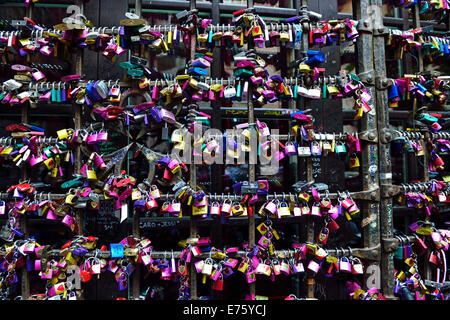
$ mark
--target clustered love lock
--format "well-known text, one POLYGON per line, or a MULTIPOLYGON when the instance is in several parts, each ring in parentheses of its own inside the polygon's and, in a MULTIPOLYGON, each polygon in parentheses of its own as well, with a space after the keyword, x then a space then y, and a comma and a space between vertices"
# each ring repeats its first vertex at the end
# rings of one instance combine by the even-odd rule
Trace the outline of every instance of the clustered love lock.
MULTIPOLYGON (((46 136, 50 130, 27 117, 4 128, 11 136, 0 138, 0 165, 4 168, 19 168, 25 174, 0 194, 0 217, 6 218, 0 230, 0 299, 18 299, 15 289, 24 279, 19 272, 46 285, 21 294, 20 298, 38 300, 77 300, 86 283, 105 279, 104 274, 111 272, 121 298, 152 299, 158 294, 153 283, 136 297, 136 269, 178 289, 173 297, 180 300, 196 299, 200 285, 211 289, 212 295, 229 293, 230 284, 240 276, 245 286, 240 295, 247 300, 266 300, 273 297, 259 295, 254 283, 282 284, 285 277, 304 277, 311 299, 315 281, 345 279, 344 297, 356 300, 381 300, 395 296, 410 300, 443 300, 445 291, 440 290, 447 277, 446 253, 450 239, 450 232, 439 223, 443 207, 450 203, 448 180, 444 175, 450 136, 442 113, 416 109, 416 105, 447 106, 450 88, 447 77, 428 73, 400 74, 397 79, 372 78, 371 73, 331 72, 322 48, 345 45, 372 42, 380 35, 368 31, 369 25, 353 19, 324 20, 320 14, 298 7, 294 17, 274 21, 259 15, 259 7, 233 11, 231 24, 225 25, 201 16, 195 6, 177 13, 175 24, 149 25, 139 12, 126 14, 117 27, 95 27, 81 11, 48 30, 27 17, 4 28, 0 22, 0 56, 11 77, 0 85, 0 103, 4 108, 43 110, 50 104, 60 107, 75 105, 74 127, 58 128, 55 137, 46 136), (396 205, 412 209, 418 220, 408 225, 409 235, 399 232, 379 240, 379 247, 354 248, 380 220, 378 207, 394 194, 396 205), (87 49, 118 65, 125 76, 122 80, 88 78, 78 67, 72 75, 64 69, 29 62, 42 57, 63 61, 87 49), (413 155, 424 161, 430 180, 395 185, 383 178, 389 174, 378 160, 382 144, 390 144, 391 156, 413 155), (351 103, 354 132, 326 132, 315 119, 314 103, 345 100, 351 103), (215 247, 215 239, 196 226, 197 222, 231 226, 236 222, 248 224, 259 233, 233 246, 215 247), (392 111, 414 104, 411 119, 421 126, 410 131, 386 130, 381 135, 372 124, 385 125, 380 119, 380 95, 385 94, 392 111), (311 161, 320 164, 332 160, 348 172, 361 174, 364 186, 358 188, 312 180, 311 161), (248 175, 233 176, 226 193, 201 184, 197 176, 201 170, 210 168, 211 179, 223 179, 213 165, 224 165, 231 169, 248 168, 248 175), (237 116, 228 130, 219 130, 210 126, 220 115, 203 106, 206 102, 232 109, 246 103, 247 121, 237 116), (65 232, 58 244, 47 242, 42 234, 31 232, 27 224, 30 219, 50 220, 65 232), (370 272, 387 255, 394 260, 395 269, 381 275, 393 286, 374 287, 367 279, 370 272), (187 218, 191 221, 189 237, 179 238, 178 229, 162 245, 158 237, 165 228, 161 222, 177 224, 187 218), (165 58, 188 57, 176 74, 161 73, 152 61, 156 56, 165 58), (278 75, 281 54, 266 55, 264 49, 292 50, 296 60, 278 75), (276 104, 284 111, 276 121, 289 120, 289 127, 274 125, 274 120, 254 114, 276 104), (115 222, 108 232, 92 232, 87 226, 103 217, 115 222), (229 77, 214 77, 214 66, 223 62, 224 51, 230 59, 229 77), (274 180, 294 167, 302 174, 295 176, 293 185, 274 180), (428 262, 437 277, 435 282, 422 276, 423 265, 428 262), (288 232, 284 224, 304 226, 306 234, 288 232), (135 221, 155 222, 153 229, 141 228, 135 221), (121 234, 132 220, 132 234, 121 234), (115 148, 118 135, 126 144, 115 148), (131 285, 134 297, 126 296, 131 285), (255 179, 251 173, 254 168, 259 173, 255 179), (42 172, 39 182, 33 175, 42 172)), ((380 33, 396 59, 419 52, 429 62, 440 63, 449 57, 448 40, 431 34, 426 28, 380 33)), ((416 10, 422 16, 442 20, 448 12, 448 1, 393 1, 395 6, 416 10)), ((303 299, 294 295, 286 288, 285 300, 303 299)), ((28 8, 38 1, 24 1, 28 8)))

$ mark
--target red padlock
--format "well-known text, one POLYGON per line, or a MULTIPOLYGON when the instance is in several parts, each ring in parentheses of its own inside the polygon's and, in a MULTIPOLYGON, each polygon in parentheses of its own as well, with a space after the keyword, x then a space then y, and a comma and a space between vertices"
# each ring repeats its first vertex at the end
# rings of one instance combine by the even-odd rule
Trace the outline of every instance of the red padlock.
POLYGON ((223 285, 224 281, 221 279, 217 279, 219 280, 213 281, 212 289, 215 290, 219 291, 223 291, 223 285))

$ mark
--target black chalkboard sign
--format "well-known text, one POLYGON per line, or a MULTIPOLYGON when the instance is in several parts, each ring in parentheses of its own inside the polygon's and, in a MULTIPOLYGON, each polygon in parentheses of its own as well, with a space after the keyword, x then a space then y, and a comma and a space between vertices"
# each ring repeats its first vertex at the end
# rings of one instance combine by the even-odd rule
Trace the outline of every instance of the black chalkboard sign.
POLYGON ((97 235, 101 234, 102 238, 107 237, 109 238, 118 234, 119 231, 120 221, 115 215, 115 207, 114 200, 100 200, 99 207, 98 211, 93 211, 88 214, 85 219, 86 224, 85 228, 93 234, 97 235))
POLYGON ((111 154, 118 150, 125 144, 126 144, 126 138, 122 133, 109 131, 108 134, 108 141, 107 141, 103 143, 99 144, 99 153, 103 155, 106 155, 111 154))

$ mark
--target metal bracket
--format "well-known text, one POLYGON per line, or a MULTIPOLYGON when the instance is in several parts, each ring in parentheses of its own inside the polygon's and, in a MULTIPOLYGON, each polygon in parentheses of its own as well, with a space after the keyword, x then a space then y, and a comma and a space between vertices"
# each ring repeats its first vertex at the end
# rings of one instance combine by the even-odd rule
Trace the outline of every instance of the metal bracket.
POLYGON ((353 199, 369 201, 379 201, 380 199, 380 190, 378 187, 376 188, 365 191, 356 192, 352 193, 352 191, 350 194, 353 199))
POLYGON ((358 74, 357 76, 359 77, 360 81, 367 85, 373 85, 374 83, 374 74, 375 76, 374 70, 368 70, 370 71, 363 72, 358 74))
POLYGON ((376 246, 372 247, 357 249, 353 249, 353 256, 355 256, 362 259, 368 260, 379 261, 381 256, 381 246, 382 245, 378 244, 376 246))
POLYGON ((395 196, 401 193, 402 191, 402 187, 400 186, 394 185, 382 184, 381 187, 381 198, 390 198, 395 196))
POLYGON ((368 18, 364 18, 360 20, 359 19, 357 26, 357 28, 358 32, 373 33, 373 25, 369 19, 368 18))
MULTIPOLYGON (((382 238, 381 240, 383 244, 383 248, 384 252, 388 253, 392 253, 393 252, 399 247, 400 243, 399 239, 395 238, 382 238)), ((413 236, 406 236, 406 238, 408 238, 409 243, 412 243, 416 238, 413 236)))
POLYGON ((425 284, 427 287, 431 287, 439 289, 441 291, 448 291, 450 288, 450 281, 446 281, 443 283, 436 282, 431 280, 424 280, 425 284))
POLYGON ((370 130, 358 133, 358 138, 369 143, 378 143, 378 139, 377 130, 375 129, 371 130, 370 130))
POLYGON ((399 244, 400 244, 398 239, 394 238, 384 238, 382 239, 383 247, 383 251, 387 253, 391 253, 393 252, 398 248, 399 244))
POLYGON ((394 139, 392 131, 388 129, 385 128, 380 131, 380 133, 379 138, 381 143, 384 144, 388 144, 394 139))
POLYGON ((389 35, 389 30, 388 28, 383 26, 383 27, 374 28, 373 33, 374 36, 385 36, 389 35))
POLYGON ((390 86, 394 84, 394 79, 386 78, 378 76, 376 76, 375 79, 375 84, 376 88, 380 90, 384 90, 388 88, 390 86))

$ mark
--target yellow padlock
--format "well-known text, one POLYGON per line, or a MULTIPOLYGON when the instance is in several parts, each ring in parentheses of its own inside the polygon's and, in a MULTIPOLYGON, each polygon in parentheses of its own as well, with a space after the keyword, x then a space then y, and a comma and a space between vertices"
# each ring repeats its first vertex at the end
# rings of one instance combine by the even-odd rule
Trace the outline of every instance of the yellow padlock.
POLYGON ((49 170, 55 167, 55 162, 53 158, 49 158, 45 160, 44 159, 44 163, 49 170))
POLYGON ((279 40, 282 42, 286 42, 289 41, 289 33, 285 31, 281 31, 283 32, 280 32, 279 36, 279 40))
POLYGON ((223 85, 221 84, 215 84, 211 86, 210 89, 215 92, 219 92, 223 87, 223 85))
POLYGON ((360 163, 359 158, 355 155, 353 155, 350 159, 349 164, 349 168, 355 168, 360 167, 360 163))
POLYGON ((339 89, 335 86, 327 86, 327 90, 330 96, 335 96, 339 94, 340 93, 339 89))
POLYGON ((364 110, 361 106, 357 111, 355 115, 354 120, 359 120, 363 117, 364 111, 364 110))
POLYGON ((69 135, 69 133, 67 129, 64 129, 57 131, 58 139, 61 140, 67 139, 69 135))
POLYGON ((149 79, 145 78, 141 80, 140 80, 139 84, 139 88, 142 89, 149 87, 150 82, 149 79))
POLYGON ((300 193, 298 196, 299 200, 301 200, 305 202, 308 202, 310 198, 309 194, 305 193, 300 193))
POLYGON ((5 150, 4 148, 0 154, 0 156, 5 156, 5 157, 9 155, 13 150, 13 148, 11 147, 6 147, 5 150))
POLYGON ((96 172, 95 171, 91 169, 87 169, 86 171, 86 175, 87 179, 88 180, 92 181, 97 180, 96 172))
POLYGON ((299 71, 303 73, 310 73, 311 71, 311 67, 310 69, 309 65, 302 63, 300 63, 299 66, 299 71))
POLYGON ((193 88, 197 90, 199 89, 198 85, 198 81, 194 78, 190 78, 189 81, 189 85, 193 88))
POLYGON ((203 206, 199 207, 195 206, 192 206, 192 214, 193 216, 202 215, 208 214, 208 206, 203 206))
POLYGON ((286 204, 287 205, 283 206, 282 205, 278 207, 278 216, 280 217, 284 217, 291 216, 291 215, 288 205, 286 204))
POLYGON ((396 276, 396 278, 402 282, 406 279, 406 274, 402 271, 400 271, 396 276))
POLYGON ((208 38, 208 34, 204 33, 200 34, 197 37, 197 41, 201 43, 207 42, 208 38))
POLYGON ((185 74, 180 74, 182 75, 178 75, 174 78, 179 81, 187 80, 191 77, 189 75, 185 74))
POLYGON ((51 178, 56 178, 58 174, 58 168, 54 167, 53 169, 52 167, 50 174, 51 178))
POLYGON ((169 51, 169 48, 167 43, 163 38, 162 41, 160 45, 161 50, 165 53, 165 52, 169 51))
POLYGON ((260 25, 255 21, 253 21, 252 26, 252 36, 255 37, 256 37, 262 34, 262 29, 260 25))
POLYGON ((141 197, 141 192, 138 190, 133 190, 131 196, 132 200, 135 201, 140 199, 141 197))
POLYGON ((244 209, 242 205, 238 203, 232 206, 232 212, 233 216, 239 216, 243 214, 244 213, 244 209))

